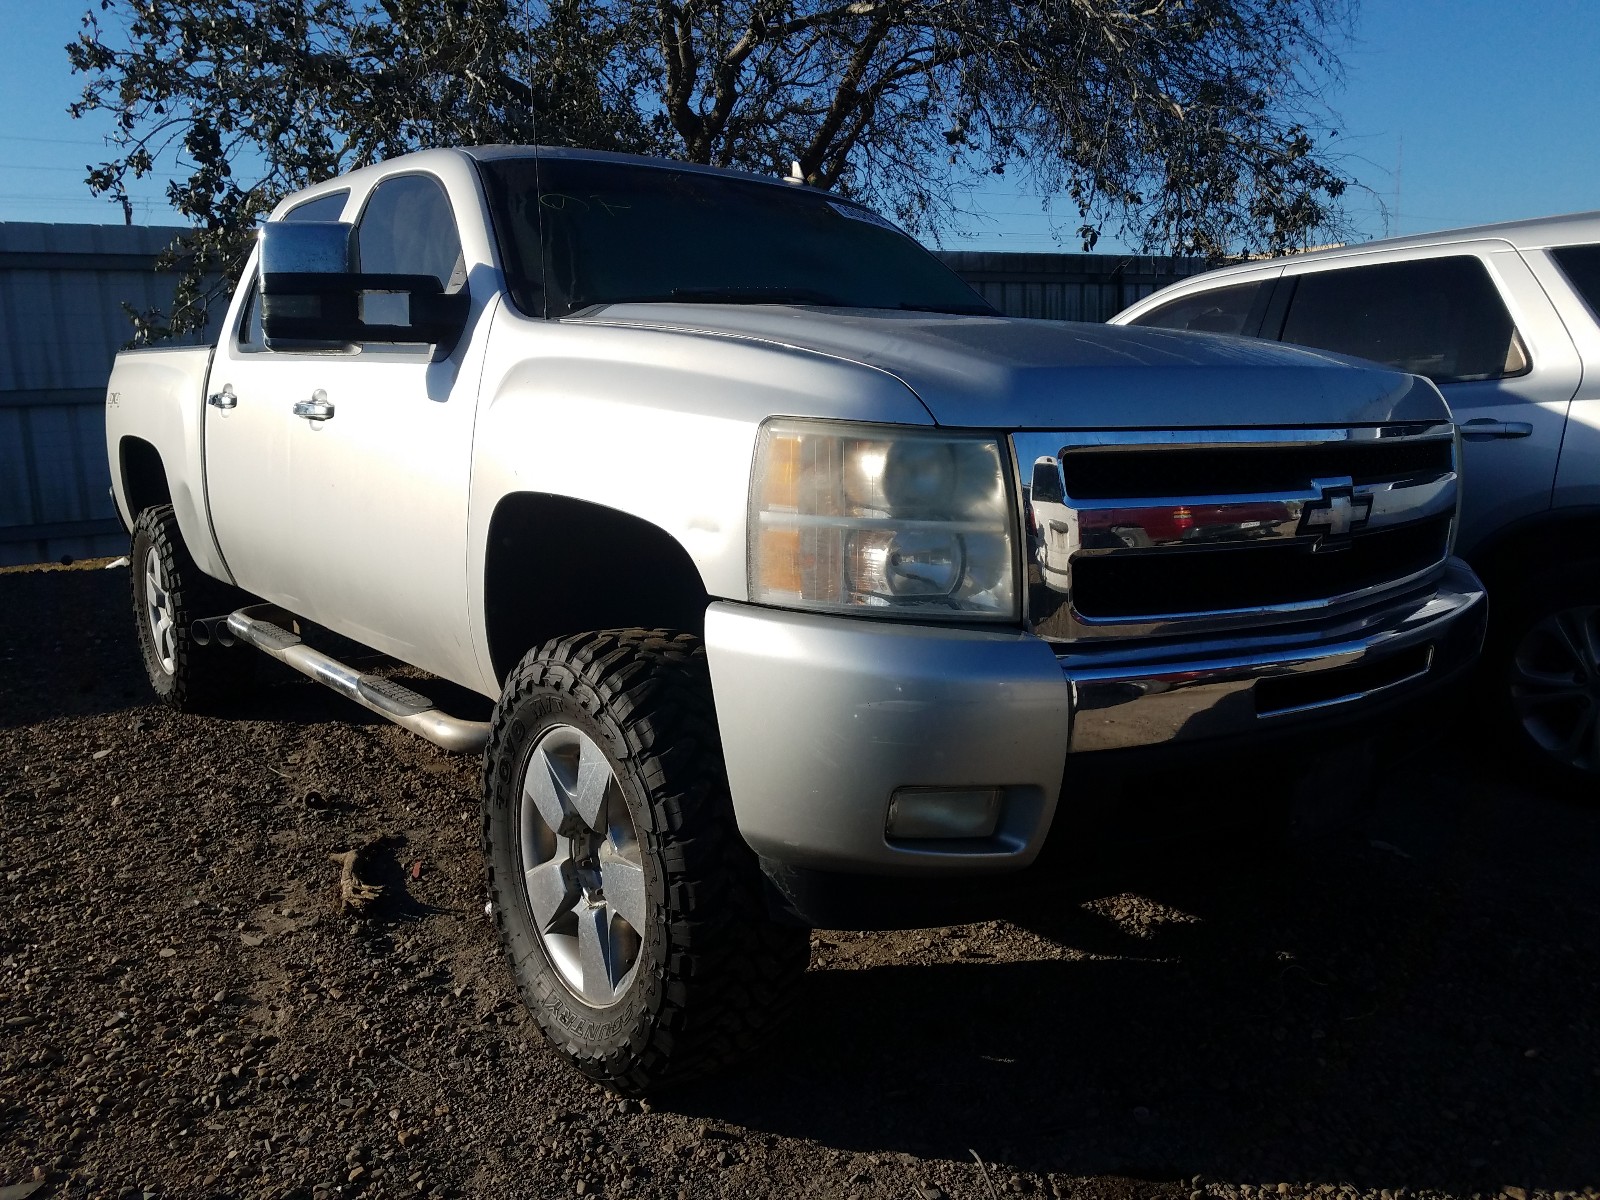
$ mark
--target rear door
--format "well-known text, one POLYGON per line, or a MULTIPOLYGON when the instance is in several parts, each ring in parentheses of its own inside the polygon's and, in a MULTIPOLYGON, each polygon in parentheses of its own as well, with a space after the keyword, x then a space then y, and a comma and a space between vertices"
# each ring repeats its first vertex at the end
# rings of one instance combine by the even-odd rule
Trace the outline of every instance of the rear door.
POLYGON ((1572 405, 1558 469, 1553 502, 1557 507, 1600 506, 1600 244, 1589 243, 1560 246, 1525 252, 1524 256, 1553 300, 1586 366, 1580 389, 1572 405))
MULTIPOLYGON (((250 592, 298 611, 295 580, 298 551, 296 531, 286 516, 289 494, 289 452, 290 416, 276 398, 290 384, 295 356, 268 351, 261 330, 259 290, 253 258, 244 282, 245 297, 231 325, 224 330, 212 362, 204 428, 204 479, 206 502, 217 541, 234 581, 250 592)), ((286 213, 284 220, 337 221, 350 193, 341 190, 308 200, 286 213)))
POLYGON ((1511 521, 1548 509, 1569 406, 1581 376, 1576 350, 1527 264, 1505 242, 1481 241, 1287 264, 1273 310, 1282 313, 1281 326, 1263 328, 1263 336, 1367 359, 1429 377, 1439 385, 1463 434, 1464 480, 1460 550, 1469 556, 1477 542, 1511 521))

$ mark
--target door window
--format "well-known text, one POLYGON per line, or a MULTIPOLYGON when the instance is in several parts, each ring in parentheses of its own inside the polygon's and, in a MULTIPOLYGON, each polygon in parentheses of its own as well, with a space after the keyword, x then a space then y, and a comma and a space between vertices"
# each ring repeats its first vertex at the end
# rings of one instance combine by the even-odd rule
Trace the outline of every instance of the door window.
POLYGON ((1254 323, 1249 319, 1267 285, 1264 281, 1226 287, 1186 296, 1156 308, 1132 321, 1134 325, 1167 329, 1208 332, 1239 335, 1254 331, 1254 323))
MULTIPOLYGON (((239 350, 252 353, 266 350, 261 320, 259 277, 252 273, 237 329, 236 344, 239 350)), ((280 220, 288 222, 338 222, 349 194, 348 190, 340 190, 299 203, 287 211, 280 220)))
MULTIPOLYGON (((357 229, 357 247, 361 273, 432 275, 447 292, 458 290, 465 277, 460 242, 449 201, 442 185, 427 175, 404 175, 380 182, 368 200, 357 229)), ((362 319, 369 324, 406 324, 409 320, 409 302, 404 295, 369 293, 364 297, 362 319)))
POLYGON ((1600 245, 1556 247, 1550 252, 1569 282, 1584 300, 1593 315, 1600 320, 1600 245))
POLYGON ((338 222, 340 218, 349 195, 348 189, 322 195, 300 203, 288 210, 281 219, 285 221, 300 222, 338 222))
POLYGON ((1523 374, 1529 369, 1529 358, 1511 317, 1484 263, 1474 254, 1330 270, 1294 276, 1295 288, 1281 335, 1283 341, 1363 358, 1427 377, 1440 384, 1498 379, 1523 374))

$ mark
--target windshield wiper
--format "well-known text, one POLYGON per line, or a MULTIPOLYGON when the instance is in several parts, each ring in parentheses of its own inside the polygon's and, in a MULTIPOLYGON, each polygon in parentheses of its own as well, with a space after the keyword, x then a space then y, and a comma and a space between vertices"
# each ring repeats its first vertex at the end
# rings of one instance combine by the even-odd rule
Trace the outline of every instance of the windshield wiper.
POLYGON ((751 286, 730 287, 674 288, 671 294, 673 299, 696 303, 759 303, 815 305, 837 307, 847 307, 844 301, 822 292, 802 288, 751 286))
POLYGON ((893 305, 852 303, 823 292, 802 288, 749 286, 674 288, 665 293, 629 295, 573 302, 577 308, 619 304, 673 303, 710 304, 782 304, 864 309, 885 308, 907 311, 990 316, 998 315, 997 310, 983 304, 924 304, 901 302, 893 305))
POLYGON ((999 315, 997 310, 988 305, 970 304, 922 304, 903 302, 896 305, 897 310, 942 313, 962 315, 977 315, 992 316, 999 315))
POLYGON ((639 303, 669 303, 790 304, 847 307, 840 299, 821 292, 804 289, 780 287, 711 287, 675 288, 665 293, 629 295, 574 301, 576 307, 639 303))

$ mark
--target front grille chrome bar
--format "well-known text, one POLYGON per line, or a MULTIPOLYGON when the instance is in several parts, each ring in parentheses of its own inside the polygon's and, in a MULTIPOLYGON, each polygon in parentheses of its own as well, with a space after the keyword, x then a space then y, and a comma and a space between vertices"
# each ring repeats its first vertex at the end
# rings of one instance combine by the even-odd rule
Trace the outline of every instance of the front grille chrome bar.
POLYGON ((1324 429, 1026 432, 1011 435, 1027 529, 1028 617, 1035 631, 1053 640, 1147 637, 1217 631, 1274 621, 1302 620, 1314 610, 1353 607, 1415 584, 1441 569, 1450 552, 1458 498, 1457 454, 1453 426, 1441 423, 1324 429))

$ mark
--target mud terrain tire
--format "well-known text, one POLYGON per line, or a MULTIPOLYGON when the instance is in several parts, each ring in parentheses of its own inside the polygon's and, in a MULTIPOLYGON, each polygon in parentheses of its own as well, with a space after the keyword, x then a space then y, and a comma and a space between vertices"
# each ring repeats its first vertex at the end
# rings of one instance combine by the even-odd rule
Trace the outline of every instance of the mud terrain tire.
POLYGON ((809 930, 772 921, 756 859, 737 831, 730 801, 703 646, 692 634, 622 629, 559 638, 529 653, 507 679, 484 757, 483 843, 494 919, 524 1001, 550 1043, 584 1074, 624 1095, 636 1095, 726 1067, 751 1053, 779 1025, 809 958, 809 930))

